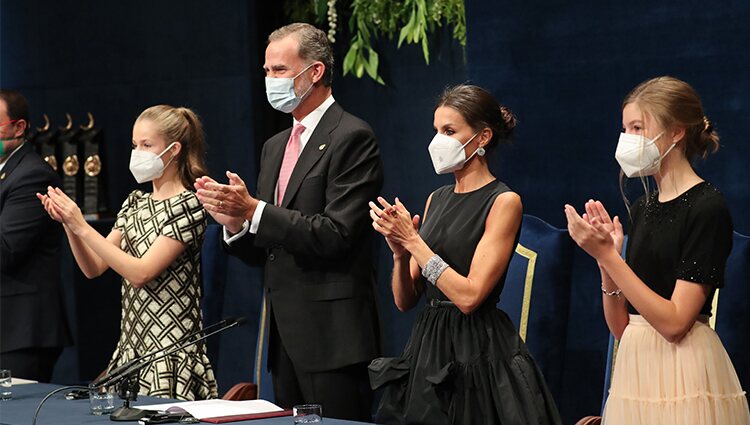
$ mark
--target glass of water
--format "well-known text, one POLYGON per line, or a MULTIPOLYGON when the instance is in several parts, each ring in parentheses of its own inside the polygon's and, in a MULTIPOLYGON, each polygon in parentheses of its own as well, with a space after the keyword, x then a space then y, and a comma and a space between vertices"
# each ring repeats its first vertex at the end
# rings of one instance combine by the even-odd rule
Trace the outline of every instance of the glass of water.
POLYGON ((106 388, 94 389, 89 389, 90 403, 90 410, 92 415, 106 415, 112 413, 114 410, 114 394, 106 388))
POLYGON ((318 423, 322 422, 322 406, 318 404, 306 404, 302 405, 298 405, 293 407, 293 416, 294 424, 299 424, 318 423))
POLYGON ((0 400, 8 400, 12 399, 12 379, 11 370, 5 369, 0 369, 0 400))

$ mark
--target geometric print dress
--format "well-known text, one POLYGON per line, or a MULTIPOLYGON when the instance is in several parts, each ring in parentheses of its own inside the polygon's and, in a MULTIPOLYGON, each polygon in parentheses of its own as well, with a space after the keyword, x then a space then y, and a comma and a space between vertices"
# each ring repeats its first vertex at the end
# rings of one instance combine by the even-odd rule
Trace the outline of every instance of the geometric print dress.
MULTIPOLYGON (((121 249, 129 254, 140 258, 146 253, 158 236, 163 235, 184 243, 188 247, 165 271, 141 288, 134 287, 123 277, 121 290, 122 298, 121 331, 120 338, 109 365, 110 370, 138 356, 168 345, 202 327, 200 276, 201 248, 207 223, 207 213, 193 192, 188 191, 164 200, 154 200, 150 194, 135 190, 128 196, 117 216, 114 228, 122 232, 121 249)), ((171 355, 158 360, 139 372, 140 394, 184 400, 198 400, 218 397, 216 381, 203 342, 185 348, 171 355)))

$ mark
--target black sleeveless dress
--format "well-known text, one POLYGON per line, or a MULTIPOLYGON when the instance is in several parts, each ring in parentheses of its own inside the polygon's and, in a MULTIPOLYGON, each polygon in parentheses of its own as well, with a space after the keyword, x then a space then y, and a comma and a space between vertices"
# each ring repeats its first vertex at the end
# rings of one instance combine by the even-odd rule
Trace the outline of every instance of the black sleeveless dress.
MULTIPOLYGON (((439 289, 425 281, 427 305, 417 318, 410 338, 400 358, 376 358, 369 367, 372 389, 385 388, 375 420, 379 423, 396 424, 496 424, 511 425, 562 424, 557 409, 540 372, 506 313, 495 308, 505 281, 504 273, 483 305, 467 316, 451 304, 439 289)), ((472 192, 454 193, 454 185, 443 187, 434 192, 420 235, 431 248, 459 274, 467 276, 476 247, 484 232, 486 219, 497 196, 511 189, 496 180, 472 192)))

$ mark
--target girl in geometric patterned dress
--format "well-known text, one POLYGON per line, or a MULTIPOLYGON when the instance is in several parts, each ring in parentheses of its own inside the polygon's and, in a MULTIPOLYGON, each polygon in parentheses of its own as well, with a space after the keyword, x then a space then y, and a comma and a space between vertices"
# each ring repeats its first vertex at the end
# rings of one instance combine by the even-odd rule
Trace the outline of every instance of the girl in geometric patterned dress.
POLYGON ((747 400, 730 359, 717 335, 708 325, 715 289, 724 285, 724 270, 732 245, 732 220, 724 198, 718 189, 696 174, 691 162, 719 148, 719 138, 705 114, 699 96, 689 84, 671 77, 659 77, 642 83, 625 98, 622 111, 623 129, 615 154, 625 176, 642 178, 645 187, 647 177, 652 175, 658 190, 646 193, 629 208, 630 228, 625 261, 621 257, 623 228, 618 218, 611 219, 601 202, 591 200, 585 204, 585 214, 581 217, 571 205, 564 206, 571 238, 598 262, 601 271, 604 314, 608 327, 619 343, 610 390, 603 416, 605 425, 748 425, 750 420, 747 400))
MULTIPOLYGON (((109 365, 110 370, 140 355, 168 345, 188 334, 201 328, 202 318, 200 307, 200 254, 208 216, 192 190, 192 181, 206 173, 204 162, 204 138, 201 122, 190 109, 158 104, 143 111, 134 124, 130 170, 139 183, 152 182, 152 193, 134 190, 124 202, 112 230, 105 239, 85 221, 78 206, 58 188, 50 188, 45 195, 37 194, 52 218, 62 223, 77 263, 87 278, 95 278, 110 268, 122 276, 122 309, 120 338, 109 365)), ((157 361, 140 371, 140 394, 186 400, 217 398, 217 385, 203 343, 198 343, 157 361)))

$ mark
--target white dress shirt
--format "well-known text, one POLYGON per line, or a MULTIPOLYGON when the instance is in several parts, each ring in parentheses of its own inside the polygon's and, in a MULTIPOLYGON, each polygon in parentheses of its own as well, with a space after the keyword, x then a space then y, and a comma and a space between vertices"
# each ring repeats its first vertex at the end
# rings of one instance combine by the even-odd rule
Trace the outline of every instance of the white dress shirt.
MULTIPOLYGON (((300 137, 300 154, 304 149, 311 136, 325 113, 335 101, 331 94, 324 102, 306 116, 300 122, 293 118, 293 126, 297 124, 302 124, 305 128, 300 137)), ((260 225, 263 211, 267 203, 264 201, 260 200, 252 217, 252 221, 245 220, 241 229, 236 235, 230 235, 225 226, 223 230, 224 241, 228 244, 230 244, 248 232, 256 234, 260 225)), ((274 202, 276 203, 278 190, 274 189, 274 202)))

